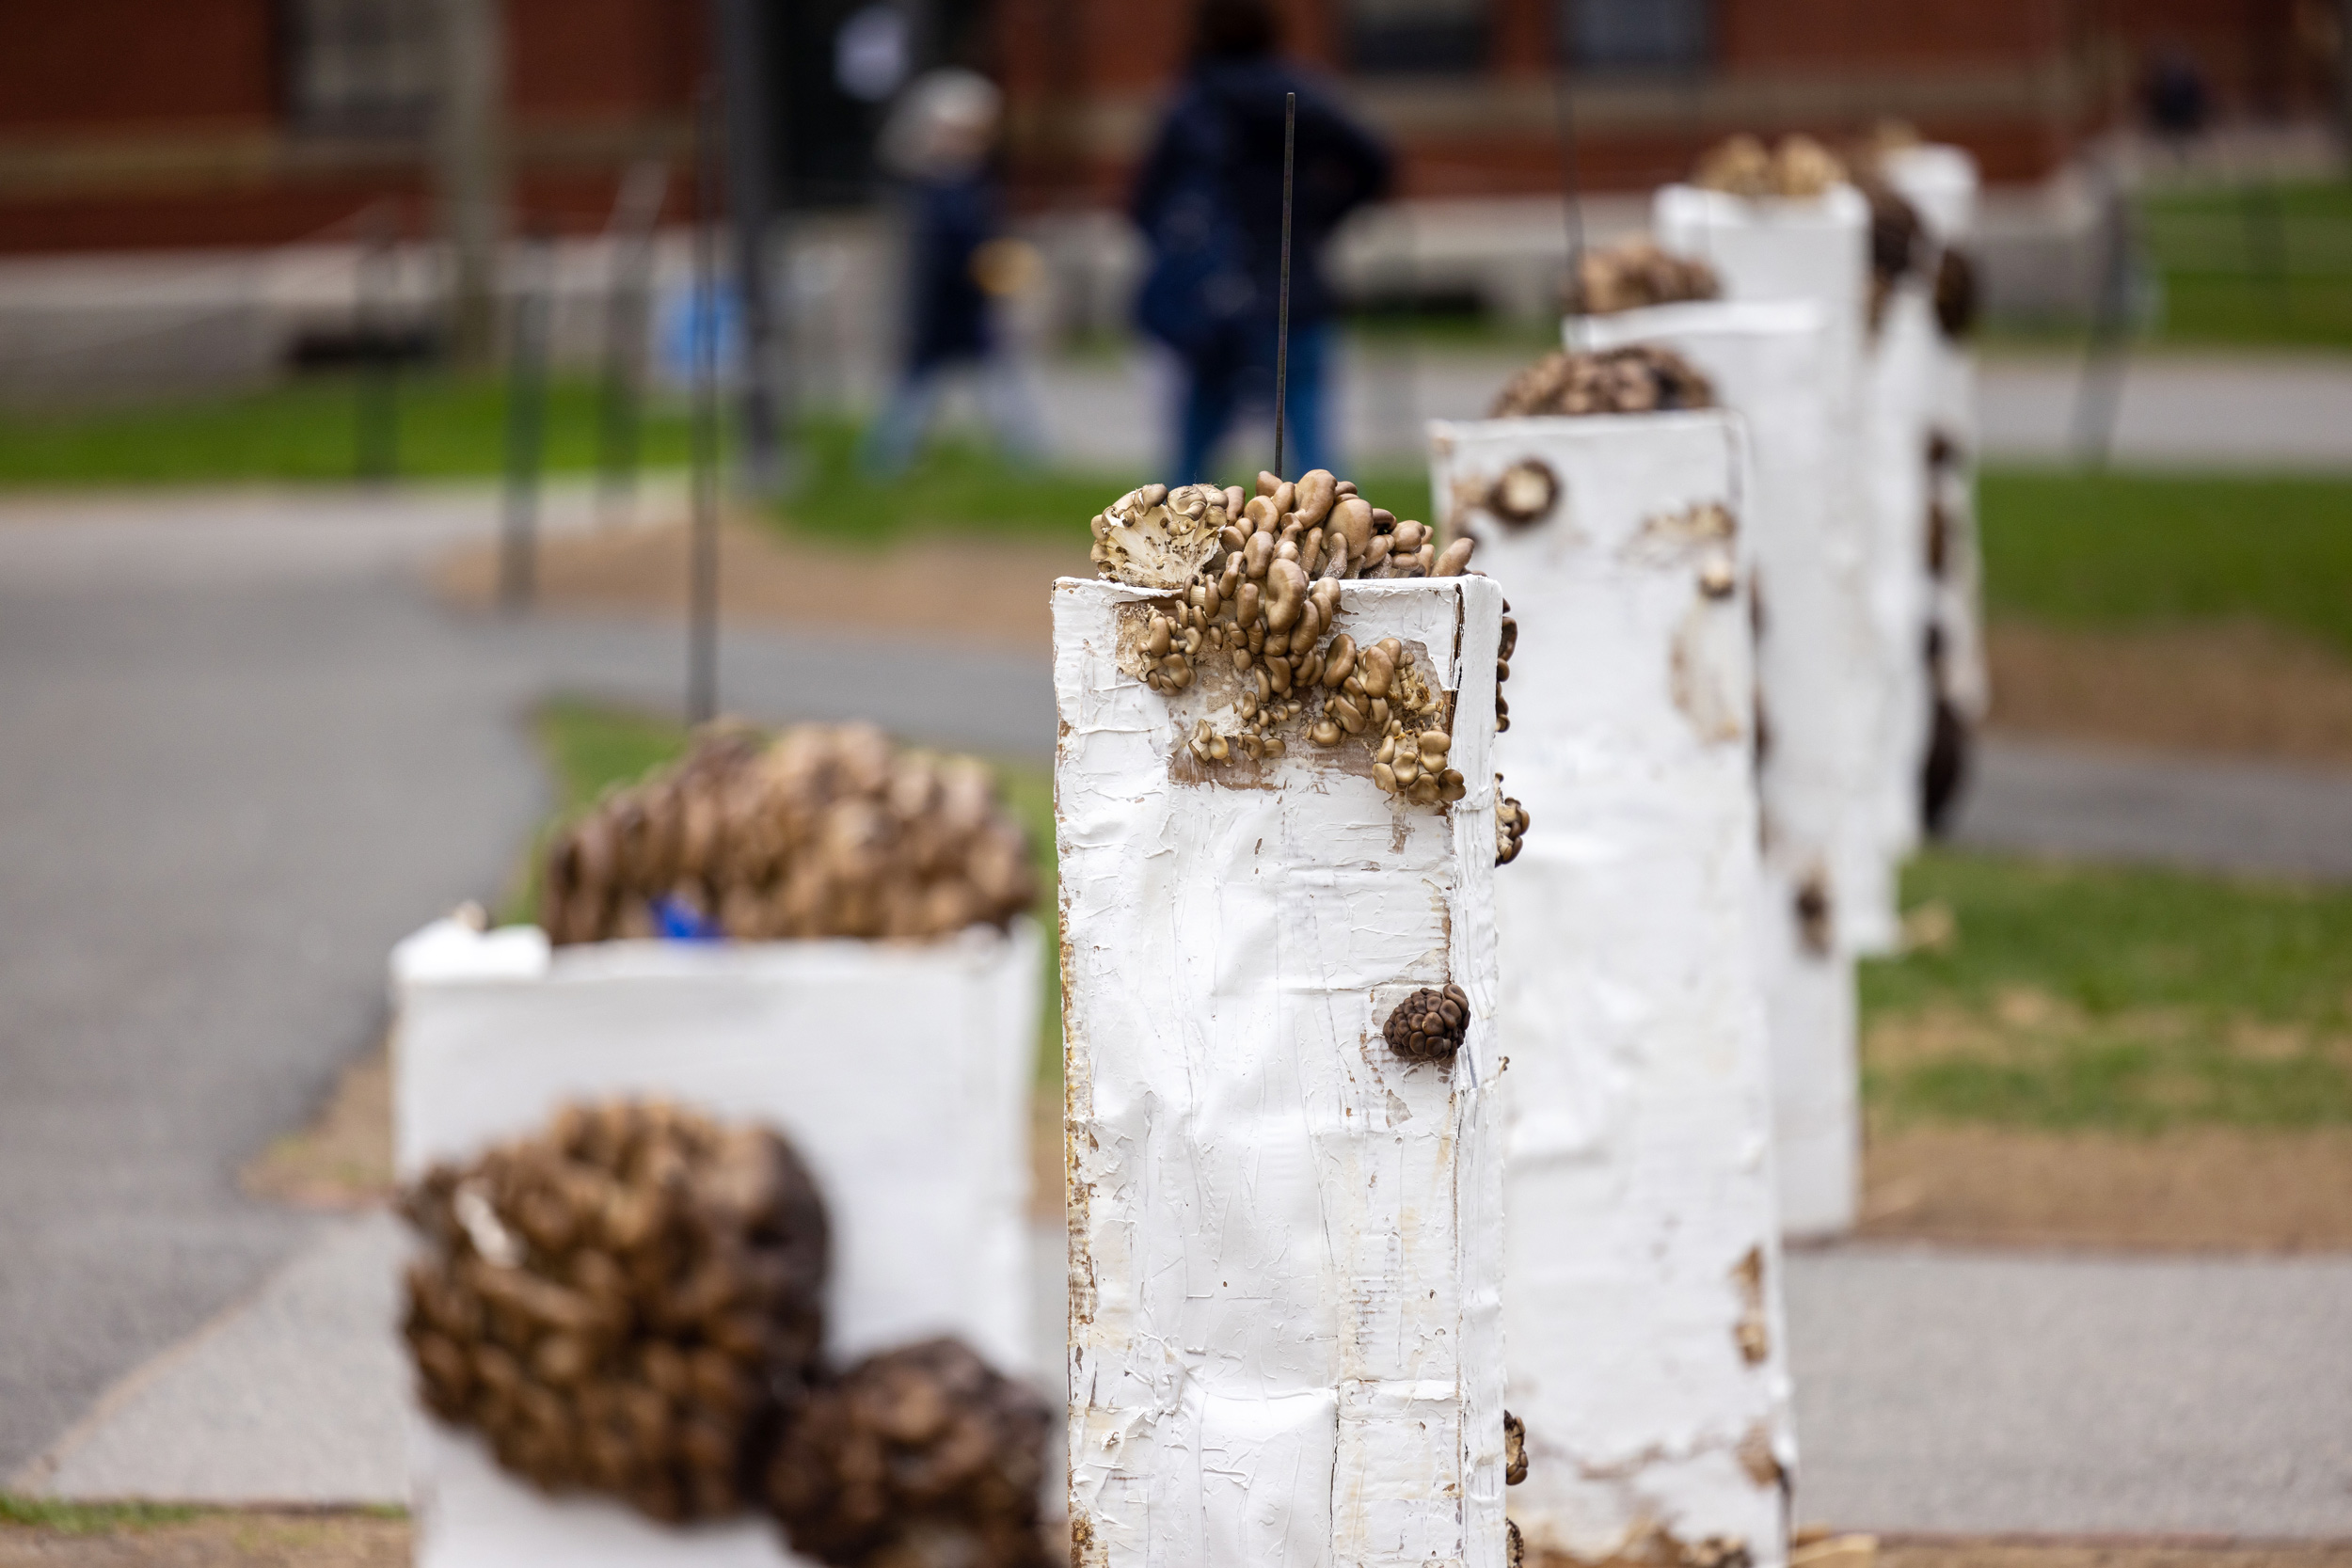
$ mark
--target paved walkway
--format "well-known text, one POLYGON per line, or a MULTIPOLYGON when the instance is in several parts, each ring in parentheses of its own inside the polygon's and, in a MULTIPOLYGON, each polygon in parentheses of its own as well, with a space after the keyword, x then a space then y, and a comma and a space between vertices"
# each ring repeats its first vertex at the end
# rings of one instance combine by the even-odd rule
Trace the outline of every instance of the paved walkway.
POLYGON ((1960 845, 2028 853, 2172 865, 2187 869, 2329 881, 2352 881, 2352 774, 2201 758, 2162 757, 1995 737, 1982 747, 1952 835, 1960 845))
MULTIPOLYGON (((2340 471, 2352 469, 2352 356, 2135 356, 2124 363, 2111 456, 2118 465, 2173 467, 2280 467, 2340 471)), ((1343 451, 1355 461, 1411 462, 1422 446, 1426 420, 1481 418, 1498 390, 1534 354, 1359 348, 1343 355, 1335 418, 1343 451)), ((1071 460, 1105 464, 1147 463, 1161 457, 1169 371, 1148 354, 1112 364, 1053 366, 1039 377, 1041 403, 1057 451, 1071 460)), ((2083 368, 2078 356, 2022 356, 1992 357, 1980 369, 1979 394, 1982 455, 1993 462, 2071 461, 2083 368)))
MULTIPOLYGON (((494 525, 489 498, 453 494, 422 507, 323 499, 165 501, 130 510, 0 508, 0 1478, 51 1454, 24 1482, 72 1491, 348 1501, 396 1495, 398 1364, 384 1337, 396 1232, 386 1221, 303 1219, 241 1198, 230 1173, 272 1135, 297 1125, 381 1027, 382 955, 405 930, 466 897, 495 895, 545 799, 519 721, 542 695, 570 689, 674 706, 683 671, 680 635, 661 626, 453 617, 423 596, 408 568, 429 551, 494 525)), ((1792 1323, 1809 1465, 1804 1516, 1892 1528, 2134 1529, 2352 1534, 2349 1262, 2211 1261, 2173 1264, 1899 1254, 1856 1247, 1790 1260, 1792 1323)), ((867 714, 924 739, 1038 755, 1051 746, 1052 705, 1042 663, 833 637, 729 636, 723 670, 728 704, 763 719, 867 714)), ((2024 810, 2017 800, 2065 795, 2068 762, 2043 754, 2011 769, 1996 749, 1968 832, 1985 842, 2067 832, 2067 821, 2214 810, 2241 796, 2187 768, 2114 793, 2111 760, 2074 775, 2093 808, 2024 810)))

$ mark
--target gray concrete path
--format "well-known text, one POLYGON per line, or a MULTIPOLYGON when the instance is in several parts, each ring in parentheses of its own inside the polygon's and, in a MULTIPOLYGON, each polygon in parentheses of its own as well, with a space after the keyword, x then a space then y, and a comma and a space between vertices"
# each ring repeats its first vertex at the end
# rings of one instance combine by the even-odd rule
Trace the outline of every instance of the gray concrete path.
POLYGON ((2209 759, 2150 755, 1994 737, 1982 745, 1954 829, 1954 841, 1973 847, 2324 881, 2352 881, 2352 773, 2209 759))
POLYGON ((388 1212, 331 1224, 247 1298, 121 1381, 18 1476, 24 1491, 79 1498, 149 1497, 227 1504, 363 1505, 405 1502, 406 1361, 395 1331, 405 1227, 388 1212))
MULTIPOLYGON (((2111 458, 2118 465, 2166 467, 2275 467, 2341 471, 2352 469, 2352 356, 2137 356, 2125 362, 2111 458)), ((1335 430, 1349 461, 1391 466, 1418 464, 1426 420, 1481 418, 1498 390, 1534 353, 1365 347, 1344 353, 1336 388, 1335 430)), ((1146 353, 1114 363, 1051 365, 1038 378, 1041 401, 1057 451, 1069 460, 1108 465, 1149 463, 1162 459, 1173 371, 1146 353)), ((2068 356, 1993 356, 1979 368, 1979 401, 1982 457, 1993 463, 2072 460, 2082 362, 2068 356)))
POLYGON ((1975 1255, 1860 1245, 1789 1256, 1786 1275, 1801 1464, 1797 1516, 1850 1528, 1915 1531, 2169 1533, 2344 1538, 2352 1528, 2352 1259, 2185 1259, 1975 1255))

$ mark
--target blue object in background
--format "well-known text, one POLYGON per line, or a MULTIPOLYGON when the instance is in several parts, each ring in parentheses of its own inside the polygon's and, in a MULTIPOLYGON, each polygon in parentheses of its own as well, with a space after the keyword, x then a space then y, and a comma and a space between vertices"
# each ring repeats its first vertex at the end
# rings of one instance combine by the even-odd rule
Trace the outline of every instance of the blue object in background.
POLYGON ((660 936, 666 940, 698 942, 717 942, 724 939, 724 933, 714 920, 675 898, 665 897, 654 900, 651 907, 660 936))
MULTIPOLYGON (((656 315, 655 366, 661 381, 677 389, 691 388, 697 369, 698 331, 704 318, 705 306, 691 282, 663 290, 656 315)), ((739 372, 743 352, 743 315, 739 294, 730 285, 721 284, 711 308, 715 314, 718 375, 723 383, 734 380, 739 372)))

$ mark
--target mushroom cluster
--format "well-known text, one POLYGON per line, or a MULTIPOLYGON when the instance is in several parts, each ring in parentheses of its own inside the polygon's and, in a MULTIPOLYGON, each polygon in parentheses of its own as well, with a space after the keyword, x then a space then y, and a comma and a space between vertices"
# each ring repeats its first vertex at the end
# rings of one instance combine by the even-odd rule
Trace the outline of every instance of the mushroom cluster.
POLYGON ((1704 153, 1691 180, 1694 185, 1749 198, 1819 197, 1847 178, 1845 165, 1817 139, 1797 133, 1783 137, 1775 148, 1770 148, 1757 136, 1741 132, 1727 138, 1704 153))
POLYGON ((1721 281, 1712 268, 1701 260, 1675 256, 1645 235, 1581 252, 1564 287, 1564 310, 1570 314, 1607 314, 1634 309, 1685 301, 1715 299, 1721 295, 1721 281))
MULTIPOLYGON (((1497 808, 1497 866, 1507 864, 1517 858, 1522 847, 1524 836, 1532 823, 1531 815, 1518 799, 1502 795, 1497 808)), ((1503 780, 1499 773, 1496 780, 1499 793, 1503 780)))
POLYGON ((1292 483, 1261 472, 1255 496, 1244 499, 1239 487, 1150 485, 1128 494, 1093 519, 1094 557, 1104 578, 1171 594, 1172 606, 1150 609, 1138 624, 1131 657, 1136 673, 1154 690, 1171 694, 1190 688, 1212 658, 1229 664, 1238 688, 1239 732, 1229 737, 1200 719, 1186 742, 1191 754, 1203 767, 1286 755, 1286 730, 1327 749, 1360 737, 1375 753, 1371 774, 1384 790, 1420 804, 1452 803, 1467 793, 1463 777, 1447 763, 1452 742, 1443 695, 1395 637, 1359 648, 1351 635, 1332 632, 1343 579, 1459 576, 1467 567, 1473 542, 1460 539, 1439 551, 1433 529, 1370 505, 1351 483, 1316 468, 1292 483))
POLYGON ((824 1208, 810 1174, 786 1141, 762 1128, 726 1127, 664 1102, 614 1102, 565 1109, 546 1134, 498 1146, 466 1168, 437 1165, 404 1194, 404 1211, 425 1243, 425 1255, 409 1267, 404 1333, 416 1363, 422 1402, 442 1418, 481 1430, 502 1465, 551 1492, 583 1487, 610 1494, 665 1522, 725 1515, 755 1493, 755 1451, 817 1374, 829 1241, 824 1208))
POLYGON ((1450 983, 1441 989, 1424 988, 1414 992, 1392 1010, 1383 1028, 1384 1038, 1395 1054, 1415 1062, 1451 1061, 1465 1038, 1470 1011, 1468 995, 1457 986, 1450 983))
POLYGON ((818 1389, 786 1434, 769 1469, 769 1497, 795 1551, 838 1568, 1044 1568, 1047 1559, 1039 1519, 1044 1443, 1054 1418, 1042 1400, 1028 1388, 995 1372, 959 1340, 937 1339, 874 1355, 818 1389))
POLYGON ((1517 648, 1518 626, 1507 600, 1503 603, 1496 669, 1496 726, 1498 735, 1510 729, 1509 707, 1501 689, 1508 680, 1510 673, 1509 661, 1517 648))
POLYGON ((723 1125, 666 1102, 617 1101, 564 1109, 545 1133, 498 1146, 464 1168, 438 1164, 403 1193, 403 1210, 425 1243, 409 1271, 404 1325, 424 1405, 442 1419, 480 1430, 501 1465, 547 1491, 600 1491, 668 1523, 722 1517, 766 1501, 799 1551, 842 1568, 1042 1568, 1038 1497, 1051 1417, 1041 1401, 952 1338, 880 1354, 837 1375, 821 1363, 830 1229, 818 1186, 789 1145, 766 1128, 723 1125))
POLYGON ((541 920, 555 943, 671 934, 723 935, 740 940, 834 937, 927 940, 982 923, 1003 927, 1031 904, 1038 891, 1025 833, 998 801, 992 771, 977 760, 898 749, 873 725, 801 725, 770 738, 745 725, 721 724, 705 729, 681 763, 609 795, 556 836, 547 851, 541 895, 541 920))
POLYGON ((1516 374, 1494 401, 1490 418, 1646 413, 1715 406, 1714 391, 1707 377, 1685 358, 1656 344, 1632 344, 1597 353, 1555 351, 1516 374))

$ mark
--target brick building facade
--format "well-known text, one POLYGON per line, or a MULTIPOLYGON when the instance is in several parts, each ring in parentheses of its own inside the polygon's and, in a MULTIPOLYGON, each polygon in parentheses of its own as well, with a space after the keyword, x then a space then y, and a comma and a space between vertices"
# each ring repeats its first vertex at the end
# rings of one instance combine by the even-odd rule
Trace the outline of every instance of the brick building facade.
MULTIPOLYGON (((2336 0, 1282 0, 1292 48, 1343 78, 1366 114, 1399 144, 1408 195, 1495 195, 1552 189, 1558 166, 1552 63, 1566 45, 1582 175, 1592 188, 1641 186, 1681 171, 1700 146, 1735 128, 1846 131, 1892 115, 1974 148, 1994 179, 2032 180, 2058 166, 2086 133, 2129 110, 2134 82, 2158 49, 2195 60, 2221 113, 2326 114, 2341 32, 2336 0)), ((0 65, 0 252, 275 243, 348 230, 362 211, 391 198, 405 229, 427 226, 434 0, 77 0, 71 6, 20 6, 0 65)), ((709 0, 504 0, 507 146, 516 203, 537 224, 578 230, 602 222, 620 170, 631 158, 686 152, 693 90, 710 55, 709 0)), ((1011 170, 1025 200, 1058 205, 1115 199, 1168 78, 1183 66, 1190 0, 902 0, 911 60, 961 58, 997 74, 1011 97, 1011 170)), ((873 0, 769 0, 780 125, 801 200, 853 201, 864 187, 866 144, 880 111, 837 83, 841 30, 873 0)))

